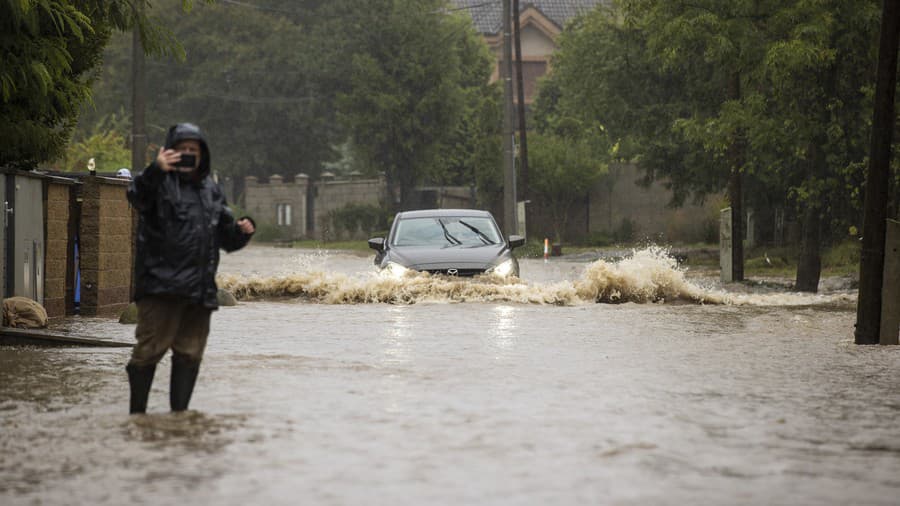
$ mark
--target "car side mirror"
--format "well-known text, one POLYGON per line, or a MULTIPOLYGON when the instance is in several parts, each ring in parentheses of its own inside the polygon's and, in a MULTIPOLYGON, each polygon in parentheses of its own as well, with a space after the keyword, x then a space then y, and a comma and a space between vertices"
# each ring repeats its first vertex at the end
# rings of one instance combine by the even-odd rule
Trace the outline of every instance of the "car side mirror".
POLYGON ((517 235, 510 235, 508 239, 509 239, 509 245, 510 249, 514 249, 523 246, 525 243, 525 237, 517 235))
POLYGON ((368 246, 372 249, 381 252, 384 250, 385 239, 380 237, 378 238, 372 238, 368 240, 368 246))

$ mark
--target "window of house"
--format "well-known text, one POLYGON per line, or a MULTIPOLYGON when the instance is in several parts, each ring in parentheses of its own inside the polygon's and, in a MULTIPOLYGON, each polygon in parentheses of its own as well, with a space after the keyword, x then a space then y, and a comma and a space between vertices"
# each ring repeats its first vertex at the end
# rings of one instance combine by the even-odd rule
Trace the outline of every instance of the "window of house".
POLYGON ((277 224, 280 226, 290 226, 292 223, 292 212, 291 205, 282 203, 283 204, 276 204, 277 224))

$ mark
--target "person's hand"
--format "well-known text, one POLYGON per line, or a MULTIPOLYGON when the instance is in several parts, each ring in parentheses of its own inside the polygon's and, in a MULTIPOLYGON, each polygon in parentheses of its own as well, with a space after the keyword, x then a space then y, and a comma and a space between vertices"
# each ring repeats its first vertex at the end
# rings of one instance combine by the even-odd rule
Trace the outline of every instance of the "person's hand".
POLYGON ((160 149, 156 158, 156 164, 162 171, 169 172, 176 170, 175 163, 181 160, 181 153, 173 149, 160 148, 160 149))
POLYGON ((251 235, 255 232, 255 228, 252 222, 249 219, 243 218, 236 222, 241 232, 247 235, 251 235))

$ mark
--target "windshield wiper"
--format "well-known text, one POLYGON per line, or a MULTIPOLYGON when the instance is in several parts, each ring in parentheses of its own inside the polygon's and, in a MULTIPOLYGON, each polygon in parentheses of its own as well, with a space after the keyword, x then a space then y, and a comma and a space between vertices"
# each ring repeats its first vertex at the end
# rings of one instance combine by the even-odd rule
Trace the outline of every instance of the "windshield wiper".
POLYGON ((462 220, 460 220, 457 222, 468 228, 476 234, 485 244, 490 245, 495 244, 489 238, 476 227, 462 220))
POLYGON ((449 232, 442 220, 438 218, 438 222, 443 230, 443 232, 445 239, 452 244, 459 245, 462 243, 452 235, 449 232))

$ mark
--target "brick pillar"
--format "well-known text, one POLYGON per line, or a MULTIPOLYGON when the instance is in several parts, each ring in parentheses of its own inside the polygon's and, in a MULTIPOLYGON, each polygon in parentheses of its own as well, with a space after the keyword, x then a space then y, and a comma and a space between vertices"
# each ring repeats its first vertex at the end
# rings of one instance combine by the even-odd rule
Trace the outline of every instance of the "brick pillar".
POLYGON ((44 305, 49 318, 58 318, 66 315, 67 299, 66 283, 69 265, 68 259, 70 207, 70 191, 73 187, 72 181, 68 181, 64 183, 60 180, 50 179, 46 183, 47 187, 44 213, 46 220, 45 265, 44 276, 44 305))
POLYGON ((97 177, 86 177, 84 181, 80 231, 81 245, 80 255, 81 273, 81 314, 89 316, 97 315, 112 316, 124 309, 130 301, 133 252, 133 213, 126 196, 127 180, 97 177))

